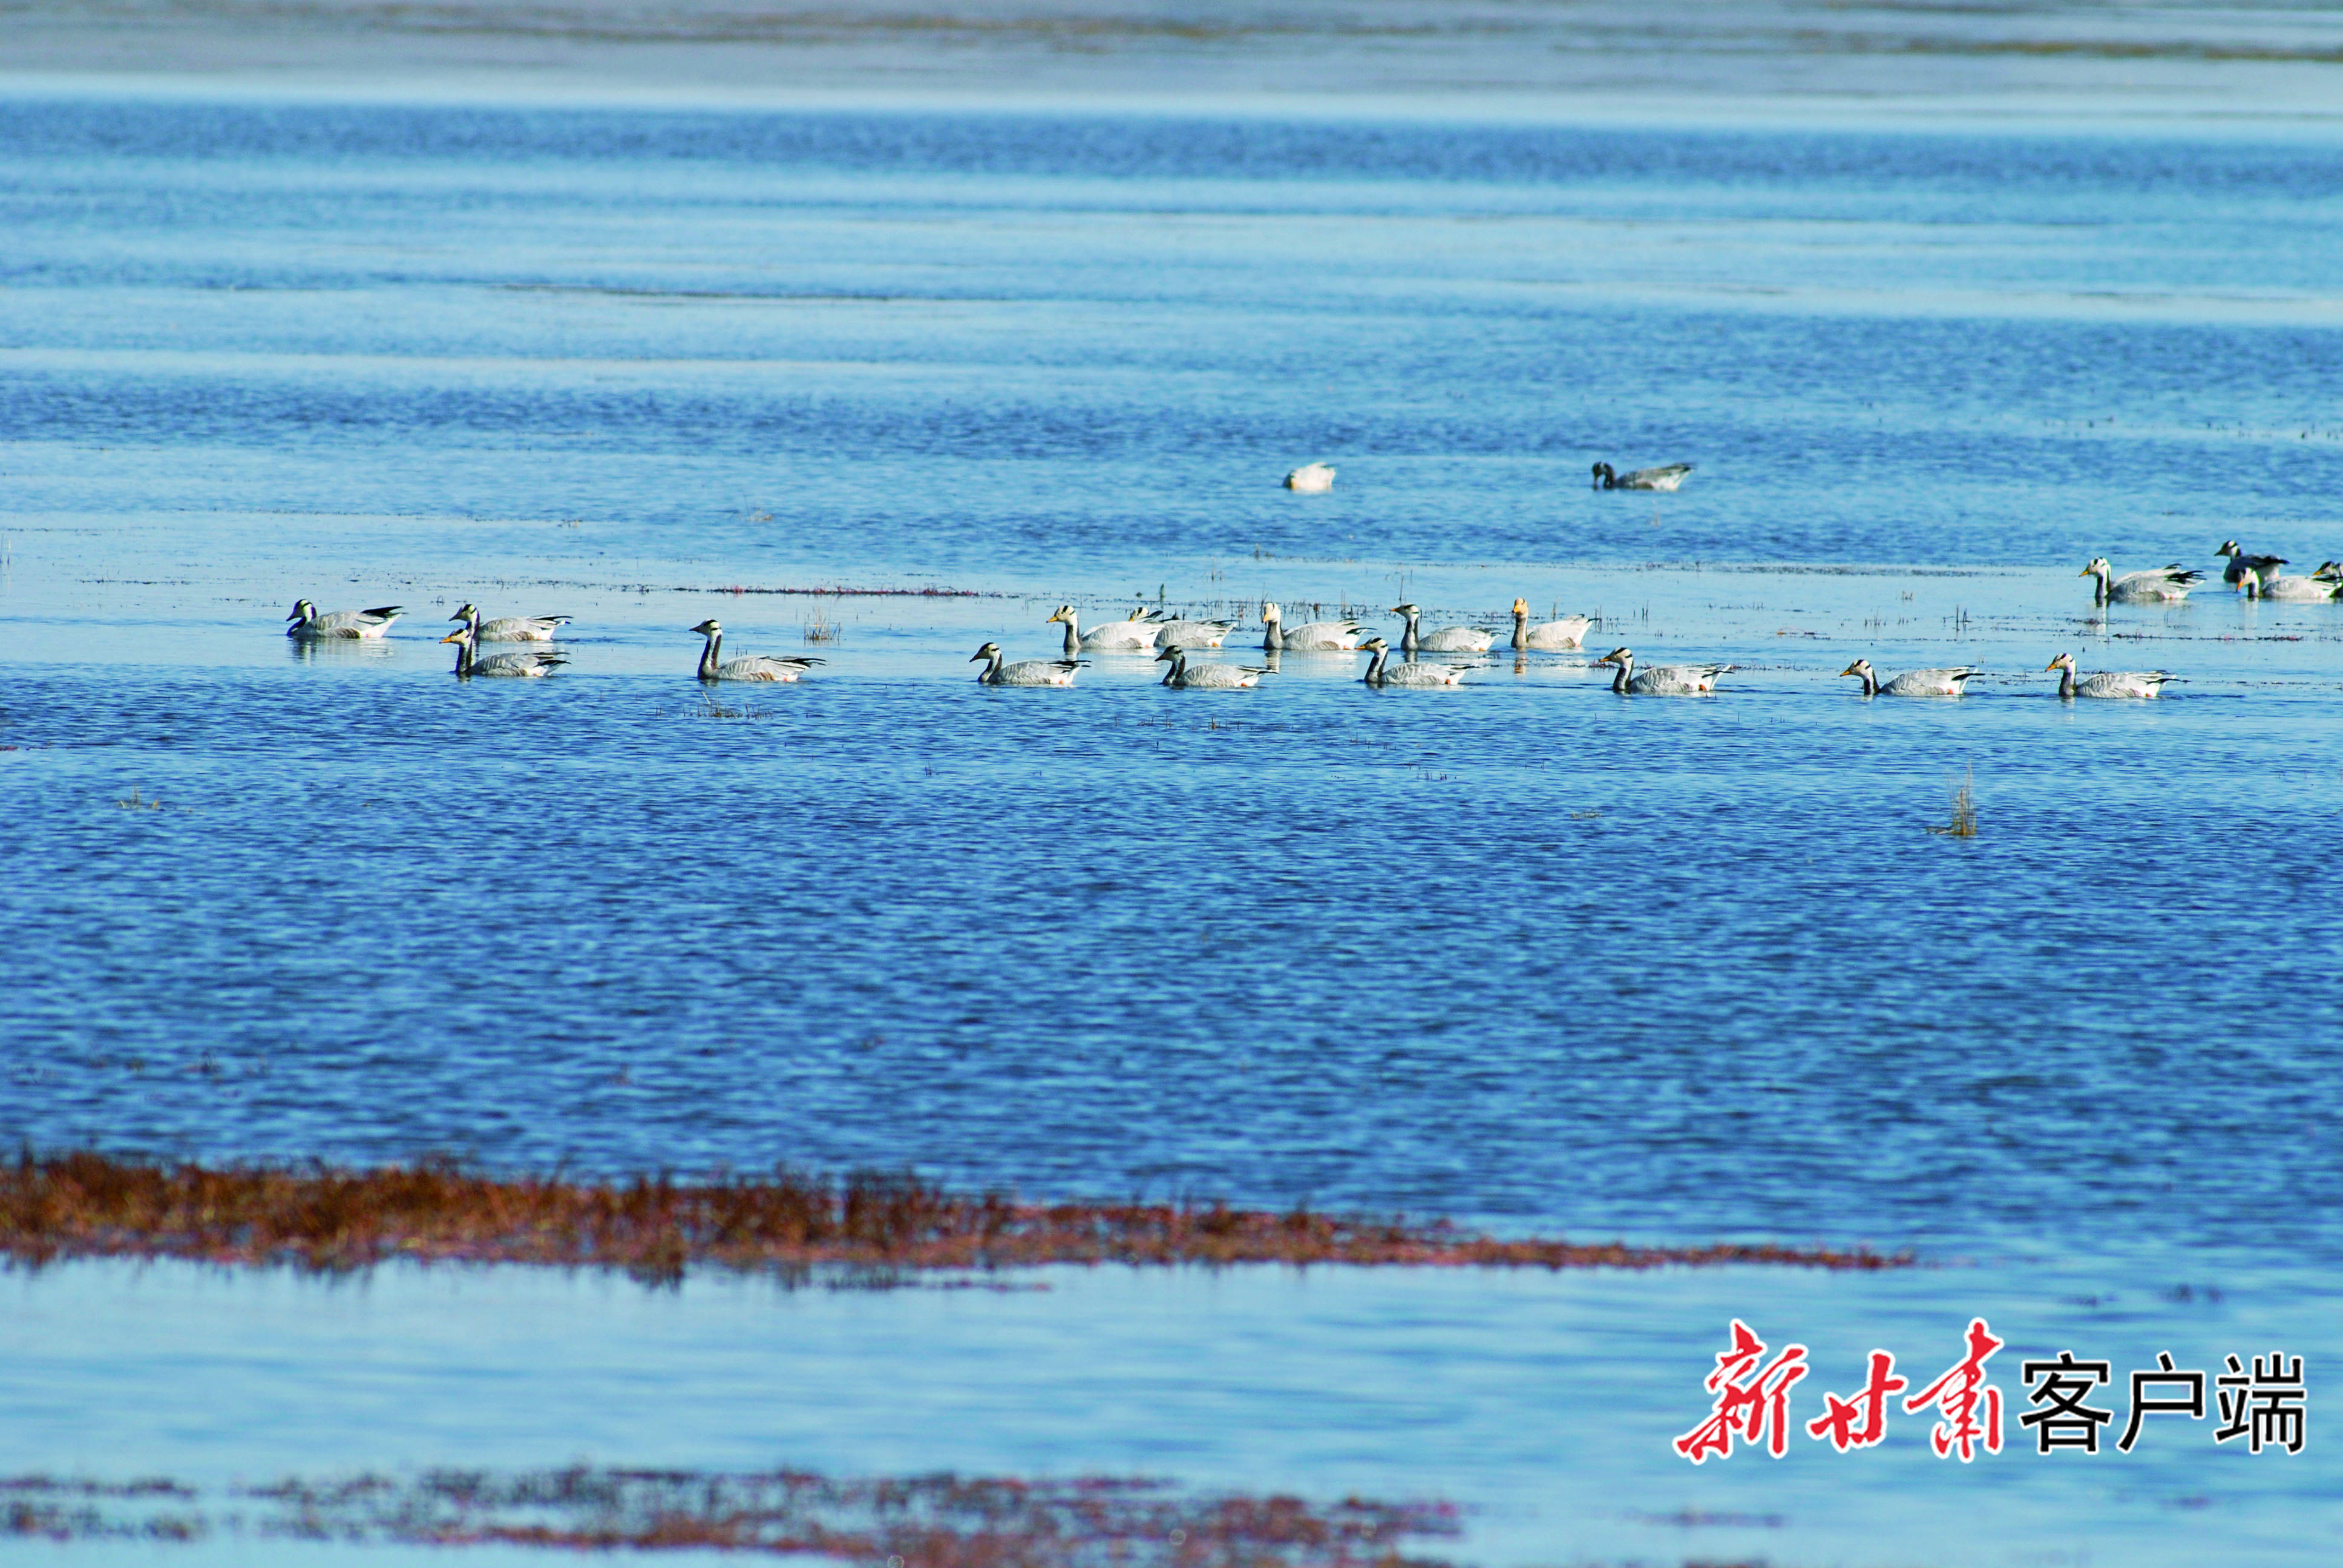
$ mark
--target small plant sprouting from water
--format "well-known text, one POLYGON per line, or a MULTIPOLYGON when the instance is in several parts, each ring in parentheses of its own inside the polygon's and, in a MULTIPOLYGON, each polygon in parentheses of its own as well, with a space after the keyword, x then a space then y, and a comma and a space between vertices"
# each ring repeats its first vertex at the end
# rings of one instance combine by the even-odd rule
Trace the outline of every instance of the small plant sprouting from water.
POLYGON ((838 623, 828 618, 824 613, 817 609, 802 627, 803 640, 808 643, 831 643, 839 640, 842 629, 838 623))
POLYGON ((1928 825, 1929 833, 1963 839, 1976 838, 1978 831, 1978 820, 1974 799, 1972 772, 1955 787, 1951 799, 1950 819, 1946 825, 1928 825))
POLYGON ((165 807, 159 799, 150 799, 142 798, 140 788, 134 787, 132 793, 127 797, 116 799, 116 803, 119 808, 128 809, 144 809, 161 810, 165 807))

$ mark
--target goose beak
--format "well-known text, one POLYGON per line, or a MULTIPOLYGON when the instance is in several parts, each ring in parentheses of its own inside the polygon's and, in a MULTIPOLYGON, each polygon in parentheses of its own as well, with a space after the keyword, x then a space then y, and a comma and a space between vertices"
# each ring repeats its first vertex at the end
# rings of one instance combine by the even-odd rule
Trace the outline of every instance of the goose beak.
POLYGON ((2048 664, 2045 666, 2045 673, 2055 669, 2059 667, 2059 660, 2055 658, 2048 664))
POLYGON ((2087 577, 2095 575, 2091 568, 2087 567, 2078 573, 2078 576, 2087 577))
POLYGON ((1840 672, 1842 677, 1857 675, 1860 671, 1858 664, 1851 664, 1847 668, 1840 672))
POLYGON ((456 643, 463 640, 463 634, 456 631, 437 640, 442 644, 456 643))

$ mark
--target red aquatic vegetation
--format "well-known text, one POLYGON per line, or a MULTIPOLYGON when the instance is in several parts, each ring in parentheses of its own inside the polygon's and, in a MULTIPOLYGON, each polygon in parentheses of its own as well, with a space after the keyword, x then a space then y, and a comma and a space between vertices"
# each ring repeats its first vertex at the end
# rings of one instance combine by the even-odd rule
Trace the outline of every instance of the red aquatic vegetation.
MULTIPOLYGON (((809 1554, 900 1568, 1436 1568, 1436 1560, 1403 1555, 1403 1543, 1460 1533, 1455 1507, 1437 1501, 1388 1503, 1353 1498, 1321 1505, 1293 1496, 1200 1493, 1158 1481, 1109 1476, 1040 1481, 937 1474, 846 1481, 791 1470, 744 1473, 578 1467, 538 1473, 436 1470, 405 1480, 373 1474, 327 1481, 292 1479, 241 1491, 234 1527, 277 1538, 453 1545, 495 1543, 580 1550, 699 1549, 809 1554)), ((128 1490, 30 1477, 0 1483, 25 1509, 15 1533, 65 1541, 99 1537, 194 1538, 214 1523, 185 1488, 168 1493, 176 1513, 162 1514, 128 1490)))
POLYGON ((675 1281, 691 1265, 795 1275, 826 1265, 875 1271, 998 1269, 1054 1263, 1254 1263, 1646 1269, 1668 1265, 1752 1263, 1868 1271, 1909 1264, 1909 1254, 1756 1244, 1654 1247, 1495 1237, 1450 1223, 1183 1203, 1023 1202, 1003 1193, 957 1194, 908 1174, 853 1174, 841 1180, 789 1171, 689 1181, 661 1176, 613 1183, 480 1174, 444 1161, 364 1169, 147 1162, 84 1151, 44 1157, 28 1152, 0 1171, 0 1258, 36 1266, 73 1256, 167 1257, 343 1272, 397 1259, 620 1268, 651 1282, 675 1281))

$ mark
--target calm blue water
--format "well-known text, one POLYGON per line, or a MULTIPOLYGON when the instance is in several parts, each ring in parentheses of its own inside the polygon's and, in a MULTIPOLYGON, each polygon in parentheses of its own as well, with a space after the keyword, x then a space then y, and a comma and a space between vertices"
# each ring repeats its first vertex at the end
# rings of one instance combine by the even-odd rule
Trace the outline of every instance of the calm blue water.
MULTIPOLYGON (((2137 1303, 2210 1277, 2298 1351, 2331 1346, 2338 1214, 2343 606, 2247 606, 2214 584, 2182 608, 2089 613, 2083 560, 2206 565, 2226 535, 2309 568, 2343 551, 2343 149, 2328 142, 847 114, 589 113, 18 96, 0 109, 0 1139, 172 1155, 377 1160, 451 1151, 500 1170, 898 1166, 1041 1194, 1164 1193, 1439 1213, 1574 1234, 1869 1241, 1955 1266, 1914 1278, 1947 1341, 1993 1292, 2057 1322, 2041 1270, 2137 1303), (985 691, 970 679, 978 642, 1050 653, 1057 602, 1112 618, 1135 599, 1251 615, 1261 600, 1498 624, 1513 598, 1604 617, 1590 643, 1740 665, 1714 701, 1618 701, 1580 655, 1493 660, 1457 692, 1371 695, 1352 659, 1289 658, 1258 692, 1171 694, 1141 660, 1099 659, 1071 692, 985 691), (569 668, 547 683, 457 687, 432 637, 464 601, 577 616, 569 668), (714 613, 732 650, 824 653, 818 679, 700 700, 688 626, 714 613), (276 629, 297 598, 409 607, 387 648, 293 649, 276 629), (1836 672, 1854 658, 1988 669, 1960 704, 1865 703, 1836 672), (2041 667, 2054 652, 2183 678, 2161 704, 2060 706, 2041 667), (1699 465, 1675 497, 1590 493, 1594 459, 1699 465), (843 584, 972 595, 823 599, 720 590, 843 584), (1974 841, 1926 834, 1968 778, 1984 823, 1974 841), (1341 466, 1332 496, 1291 496, 1277 477, 1311 457, 1341 466)), ((1682 1389, 1619 1398, 1643 1425, 1676 1425, 1729 1312, 1711 1287, 1664 1277, 1602 1287, 1686 1321, 1682 1389)), ((2333 1466, 2306 1456, 2204 1520, 2286 1554, 2288 1510, 2336 1489, 2333 1466)), ((1384 1315, 1373 1381, 1420 1375, 1403 1300, 1384 1315)), ((2050 1495, 2086 1520, 2132 1517, 2105 1470, 2050 1495)), ((1689 1485, 1663 1447, 1602 1484, 1689 1485)), ((1834 1536, 1790 1536, 1775 1556, 1871 1561, 1834 1536)), ((1987 1553, 2022 1527, 1954 1492, 1987 1553)), ((1490 1551, 1549 1559, 1580 1538, 1532 1533, 1490 1551)), ((1296 1448, 1291 1485, 1348 1484, 1296 1448)), ((1005 1429, 989 1463, 1048 1457, 1005 1429)), ((2234 1347, 2173 1316, 2206 1361, 2234 1347)), ((1544 1417, 1499 1389, 1498 1422, 1544 1417)))

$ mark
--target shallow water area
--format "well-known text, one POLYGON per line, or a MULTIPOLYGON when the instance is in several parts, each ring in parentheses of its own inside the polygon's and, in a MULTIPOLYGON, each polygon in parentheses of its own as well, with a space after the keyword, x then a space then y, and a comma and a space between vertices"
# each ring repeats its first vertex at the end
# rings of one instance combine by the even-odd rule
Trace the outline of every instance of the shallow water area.
POLYGON ((501 1171, 900 1168, 1034 1196, 1155 1194, 1412 1213, 1585 1239, 1823 1241, 1919 1252, 1899 1276, 1052 1273, 1048 1292, 800 1291, 697 1277, 673 1296, 598 1278, 393 1270, 345 1284, 82 1264, 1 1284, 32 1350, 1 1376, 0 1467, 246 1478, 284 1468, 596 1462, 1168 1473, 1183 1483, 1457 1497, 1473 1560, 1911 1561, 1879 1533, 1933 1519, 1945 1562, 1999 1562, 2081 1536, 2113 1561, 2325 1560, 2338 1529, 2327 1448, 2241 1460, 2201 1432, 2131 1455, 1940 1464, 1906 1421, 1882 1452, 1689 1466, 1667 1452, 1733 1315, 1815 1348, 1806 1415, 1875 1341, 1927 1365, 1983 1312, 2026 1354, 2305 1354, 2318 1402, 2337 1322, 2338 871, 2324 849, 2343 809, 2343 605, 2246 603, 2217 581, 2222 538, 2311 567, 2342 552, 2341 156, 2328 130, 1521 124, 1393 116, 383 104, 79 90, 0 98, 0 1139, 213 1160, 464 1158, 501 1171), (1368 692, 1358 657, 1286 656, 1252 692, 1169 692, 1149 659, 1096 656, 1068 691, 980 689, 975 647, 1052 656, 1061 602, 1094 622, 1148 607, 1238 621, 1218 659, 1258 665, 1262 600, 1397 637, 1396 603, 1499 634, 1453 691, 1368 692), (445 620, 462 603, 574 617, 551 679, 457 684, 445 620), (1618 698, 1593 658, 1624 644, 1644 660, 1734 664, 1710 699, 1618 698), (2207 569, 2186 605, 2091 610, 2085 560, 2207 569), (692 625, 714 615, 732 653, 821 657, 796 685, 699 688, 692 625), (302 645, 279 631, 297 597, 407 610, 382 644, 302 645), (2045 663, 2172 673, 2158 702, 2059 703, 2045 663), (1980 667, 1958 701, 1865 700, 1841 669, 1980 667), (1581 653, 1510 655, 1514 598, 1600 618, 1581 653), (1695 462, 1676 495, 1593 491, 1591 463, 1695 462), (1277 487, 1309 458, 1340 468, 1328 496, 1277 487), (1941 834, 1966 786, 1978 836, 1941 834))

